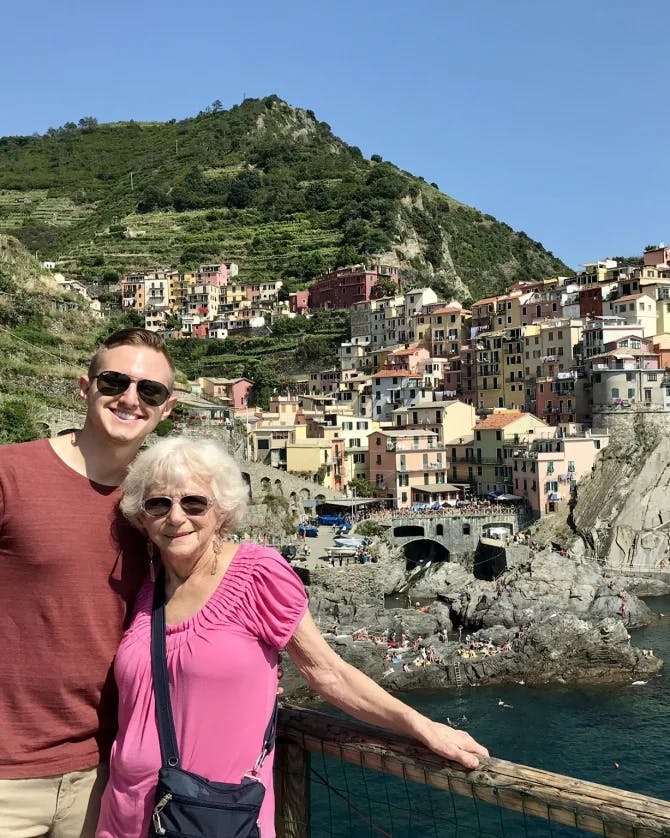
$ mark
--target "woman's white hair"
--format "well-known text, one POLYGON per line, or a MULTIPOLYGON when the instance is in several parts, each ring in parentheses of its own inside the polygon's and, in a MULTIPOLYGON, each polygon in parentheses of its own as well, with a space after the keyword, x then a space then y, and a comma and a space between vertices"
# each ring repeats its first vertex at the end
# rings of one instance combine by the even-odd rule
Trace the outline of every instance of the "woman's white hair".
POLYGON ((120 505, 122 513, 134 526, 143 531, 141 505, 149 487, 159 485, 177 489, 187 481, 193 480, 211 487, 211 492, 221 517, 221 532, 230 532, 245 514, 249 497, 249 488, 242 475, 237 463, 221 444, 211 439, 196 439, 184 437, 176 437, 162 440, 140 453, 131 465, 122 486, 123 495, 120 505))

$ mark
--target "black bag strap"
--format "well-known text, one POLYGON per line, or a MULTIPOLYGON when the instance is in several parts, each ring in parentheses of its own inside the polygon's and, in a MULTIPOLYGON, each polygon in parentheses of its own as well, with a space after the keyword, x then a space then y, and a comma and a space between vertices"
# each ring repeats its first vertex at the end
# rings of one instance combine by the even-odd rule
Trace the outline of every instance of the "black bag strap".
MULTIPOLYGON (((156 709, 156 716, 163 767, 178 768, 180 760, 169 691, 166 650, 165 587, 165 569, 161 567, 155 583, 153 599, 151 623, 151 666, 156 709)), ((266 757, 275 746, 278 709, 278 701, 276 697, 271 716, 265 731, 262 750, 250 774, 254 775, 258 772, 266 757)))

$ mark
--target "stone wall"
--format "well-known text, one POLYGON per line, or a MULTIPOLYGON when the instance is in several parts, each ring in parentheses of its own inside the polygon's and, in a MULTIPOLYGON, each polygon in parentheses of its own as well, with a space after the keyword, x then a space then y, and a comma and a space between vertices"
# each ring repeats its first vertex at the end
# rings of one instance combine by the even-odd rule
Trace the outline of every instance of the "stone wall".
POLYGON ((410 542, 422 539, 430 539, 442 545, 449 551, 450 559, 458 561, 465 566, 472 563, 474 554, 481 538, 487 528, 494 525, 507 527, 512 535, 518 533, 518 523, 516 514, 489 514, 461 515, 450 514, 423 516, 400 516, 392 518, 389 535, 393 537, 393 543, 403 547, 410 542), (405 536, 395 534, 398 527, 420 527, 423 533, 405 536))
POLYGON ((670 433, 670 413, 656 407, 646 407, 642 405, 632 405, 626 408, 603 408, 593 412, 592 421, 593 430, 597 432, 606 432, 610 434, 610 440, 616 440, 618 445, 634 444, 641 433, 658 437, 670 433))

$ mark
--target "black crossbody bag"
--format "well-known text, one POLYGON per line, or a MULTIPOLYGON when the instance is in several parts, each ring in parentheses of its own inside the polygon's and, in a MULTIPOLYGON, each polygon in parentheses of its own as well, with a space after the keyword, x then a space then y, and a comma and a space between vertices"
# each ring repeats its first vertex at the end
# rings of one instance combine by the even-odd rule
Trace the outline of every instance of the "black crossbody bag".
POLYGON ((277 704, 276 700, 271 718, 265 732, 262 750, 253 768, 245 774, 240 783, 213 782, 196 774, 181 769, 170 698, 166 657, 166 635, 164 570, 161 571, 155 585, 151 627, 151 657, 157 724, 160 743, 162 766, 159 771, 152 821, 148 835, 152 838, 163 836, 170 838, 260 838, 258 818, 266 790, 257 775, 264 760, 274 747, 276 730, 277 704))

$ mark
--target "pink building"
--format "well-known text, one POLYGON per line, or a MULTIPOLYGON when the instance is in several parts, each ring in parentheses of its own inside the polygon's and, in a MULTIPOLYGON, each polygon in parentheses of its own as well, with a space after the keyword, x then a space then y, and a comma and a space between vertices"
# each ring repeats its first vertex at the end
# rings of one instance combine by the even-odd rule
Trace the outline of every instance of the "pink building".
POLYGON ((203 395, 206 395, 224 402, 234 411, 245 410, 248 406, 249 394, 254 384, 249 379, 243 378, 231 379, 208 377, 202 377, 200 381, 203 395))
POLYGON ((384 366, 389 370, 403 370, 409 372, 416 372, 423 371, 425 364, 430 358, 430 354, 428 350, 416 343, 412 343, 400 348, 390 351, 386 358, 384 366))
POLYGON ((606 447, 609 441, 609 436, 595 436, 569 437, 537 440, 525 451, 519 450, 515 458, 512 472, 514 493, 526 498, 529 508, 538 516, 557 511, 560 505, 567 502, 580 479, 590 472, 600 451, 606 447))
POLYGON ((316 308, 337 309, 346 309, 357 303, 364 302, 371 299, 373 289, 381 278, 389 279, 399 286, 399 277, 396 269, 388 266, 371 266, 357 265, 337 269, 317 278, 309 290, 309 306, 312 310, 316 308))
POLYGON ((309 290, 305 290, 294 292, 289 294, 289 311, 298 315, 305 315, 309 310, 309 290))
POLYGON ((429 497, 434 501, 451 500, 459 491, 447 482, 448 463, 444 444, 440 443, 437 434, 429 430, 410 429, 404 430, 374 432, 368 436, 369 479, 376 496, 393 500, 396 507, 408 507, 418 495, 429 497))
POLYGON ((201 265, 197 272, 197 284, 208 284, 222 287, 228 285, 229 275, 228 266, 224 263, 218 263, 207 265, 201 265))

